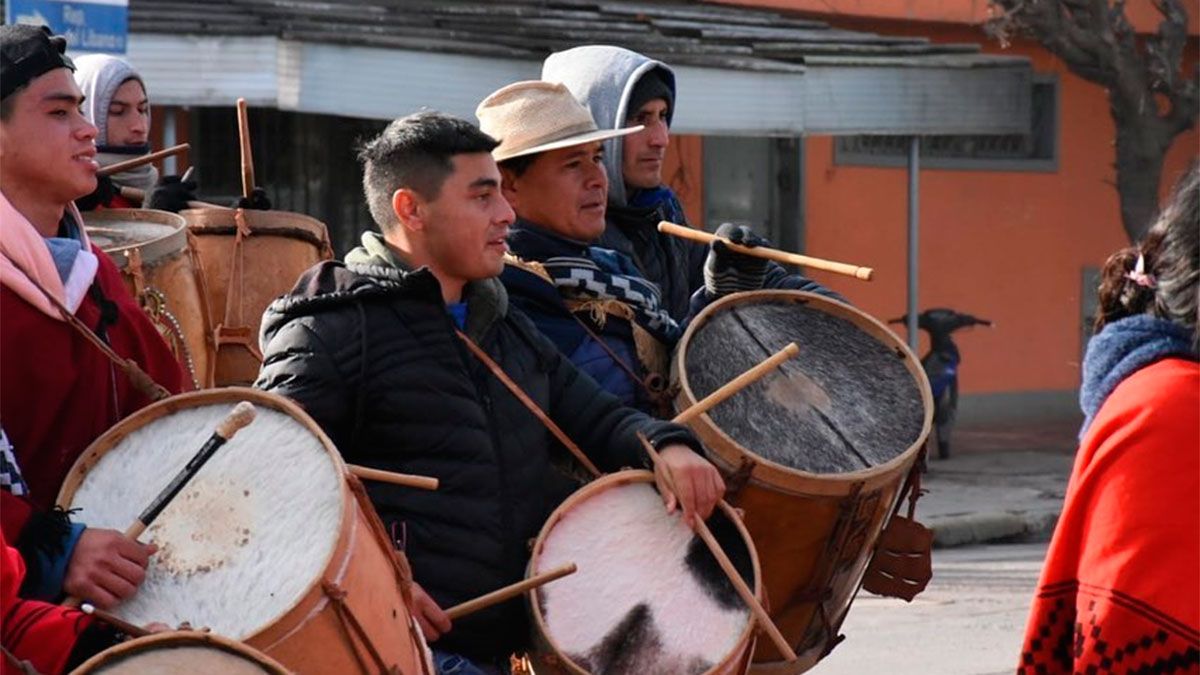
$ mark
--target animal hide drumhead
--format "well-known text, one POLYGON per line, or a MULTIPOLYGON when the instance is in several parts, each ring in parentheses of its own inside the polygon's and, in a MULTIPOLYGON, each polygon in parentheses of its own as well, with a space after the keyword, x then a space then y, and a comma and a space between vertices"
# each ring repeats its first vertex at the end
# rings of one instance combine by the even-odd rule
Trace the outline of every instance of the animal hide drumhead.
MULTIPOLYGON (((650 483, 636 482, 606 488, 569 509, 544 537, 540 554, 534 561, 534 573, 574 562, 578 571, 541 587, 536 594, 545 627, 557 648, 580 666, 595 674, 682 674, 707 672, 736 650, 747 629, 751 614, 703 542, 683 523, 679 512, 668 515, 659 494, 650 483)), ((707 523, 749 586, 754 587, 753 566, 745 539, 718 509, 707 523)))
POLYGON ((756 302, 732 303, 693 329, 685 357, 686 378, 697 401, 794 341, 799 347, 799 354, 708 412, 715 425, 741 446, 766 459, 791 468, 818 474, 835 474, 869 469, 894 459, 915 443, 922 432, 925 411, 917 377, 906 368, 906 351, 884 343, 845 318, 821 310, 817 302, 776 299, 756 302))
MULTIPOLYGON (((145 581, 134 597, 115 608, 114 613, 138 626, 157 621, 173 626, 185 621, 235 639, 244 639, 264 628, 295 605, 328 565, 341 530, 344 482, 332 457, 317 436, 290 415, 259 405, 256 419, 220 448, 139 539, 159 546, 151 560, 145 581)), ((227 403, 199 406, 175 412, 136 429, 110 449, 84 477, 72 500, 76 520, 89 526, 124 531, 199 450, 233 406, 227 403)))
POLYGON ((101 666, 86 672, 101 675, 271 675, 278 671, 266 668, 251 659, 236 653, 216 648, 191 645, 162 646, 117 657, 101 666))

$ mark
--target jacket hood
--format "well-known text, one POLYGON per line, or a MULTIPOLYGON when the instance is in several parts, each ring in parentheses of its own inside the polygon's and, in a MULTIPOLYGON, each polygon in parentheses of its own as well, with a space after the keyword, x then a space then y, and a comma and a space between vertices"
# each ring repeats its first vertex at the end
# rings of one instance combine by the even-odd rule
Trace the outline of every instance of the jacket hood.
POLYGON ((77 84, 86 98, 82 108, 85 115, 98 129, 97 146, 107 146, 107 122, 109 105, 117 89, 128 80, 135 79, 145 85, 140 75, 127 61, 114 56, 103 54, 91 54, 75 58, 76 69, 74 76, 77 84))
MULTIPOLYGON (((652 70, 659 69, 672 94, 676 96, 675 75, 666 64, 621 47, 602 45, 587 45, 551 54, 543 63, 541 79, 564 84, 583 105, 589 108, 595 121, 600 129, 615 129, 624 127, 629 113, 627 106, 634 87, 643 75, 652 70)), ((605 165, 610 177, 609 201, 618 204, 626 204, 625 186, 622 178, 622 138, 605 140, 605 165)), ((668 112, 668 123, 674 111, 673 105, 668 112)))
MULTIPOLYGON (((362 245, 349 252, 343 261, 323 261, 302 274, 290 292, 272 302, 264 313, 259 343, 265 345, 276 332, 292 319, 357 303, 396 296, 427 300, 439 304, 443 303, 439 281, 426 266, 414 270, 387 246, 378 232, 367 232, 362 235, 362 245)), ((469 310, 466 333, 477 342, 493 323, 507 314, 509 296, 497 277, 468 283, 464 291, 469 310)))

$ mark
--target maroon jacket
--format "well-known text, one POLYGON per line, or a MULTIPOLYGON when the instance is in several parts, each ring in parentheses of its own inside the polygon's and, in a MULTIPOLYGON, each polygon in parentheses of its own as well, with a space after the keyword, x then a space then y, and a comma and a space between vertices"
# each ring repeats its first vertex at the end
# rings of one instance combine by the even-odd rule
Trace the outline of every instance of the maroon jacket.
MULTIPOLYGON (((45 315, 8 288, 0 285, 0 426, 6 431, 29 488, 29 501, 0 490, 0 519, 6 540, 16 542, 33 509, 50 509, 70 468, 90 443, 117 422, 150 402, 102 352, 64 321, 45 315)), ((120 356, 131 358, 157 382, 173 393, 181 392, 185 381, 181 367, 161 336, 124 285, 120 272, 108 256, 92 245, 100 263, 92 289, 75 315, 93 329, 101 320, 101 306, 94 294, 97 289, 116 306, 116 321, 107 328, 108 343, 120 356)))

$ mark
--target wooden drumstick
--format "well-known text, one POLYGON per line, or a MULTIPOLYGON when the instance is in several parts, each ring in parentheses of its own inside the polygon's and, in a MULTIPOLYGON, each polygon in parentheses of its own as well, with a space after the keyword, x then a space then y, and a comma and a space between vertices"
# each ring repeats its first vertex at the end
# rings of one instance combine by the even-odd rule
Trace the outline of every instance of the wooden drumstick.
MULTIPOLYGON (((703 520, 697 517, 695 531, 704 542, 742 599, 750 609, 755 618, 787 661, 794 662, 797 658, 796 654, 732 563, 703 520)), ((639 438, 657 468, 662 459, 657 452, 642 433, 638 431, 639 438)), ((664 466, 662 474, 669 490, 678 498, 678 492, 668 469, 664 466)))
POLYGON ((446 611, 447 616, 453 621, 485 608, 489 607, 551 582, 562 577, 572 574, 578 570, 574 563, 568 563, 549 571, 542 573, 471 600, 452 607, 446 611))
POLYGON ((237 115, 241 156, 241 168, 243 192, 244 197, 249 198, 255 186, 254 168, 251 147, 247 105, 245 98, 238 98, 237 103, 237 115))
POLYGON ((387 483, 427 490, 437 490, 440 482, 437 478, 380 470, 357 465, 348 464, 347 469, 354 475, 361 479, 387 483))
POLYGON ((116 628, 130 637, 141 637, 152 634, 148 630, 128 622, 108 612, 99 609, 88 603, 83 603, 80 608, 83 613, 94 616, 95 618, 116 628))
MULTIPOLYGON (((146 196, 146 192, 140 189, 127 186, 121 186, 119 190, 122 197, 140 203, 144 203, 146 196)), ((194 209, 205 208, 228 209, 227 207, 216 204, 197 200, 188 200, 187 206, 194 209)))
POLYGON ((158 160, 167 157, 185 152, 191 147, 187 142, 154 152, 128 160, 116 163, 100 168, 97 172, 97 176, 107 176, 141 166, 158 160))
POLYGON ((804 266, 854 277, 858 279, 869 281, 873 276, 873 268, 821 259, 765 247, 747 247, 699 229, 680 225, 663 220, 658 226, 659 232, 702 243, 710 243, 718 239, 735 252, 787 264, 804 266))
MULTIPOLYGON (((124 534, 135 541, 216 452, 223 445, 241 429, 252 422, 256 414, 254 406, 246 400, 238 403, 225 419, 219 424, 212 435, 185 466, 158 495, 127 529, 124 534)), ((63 604, 72 607, 78 606, 80 599, 70 596, 63 604)))
POLYGON ((684 424, 707 411, 778 367, 785 361, 799 354, 799 348, 793 341, 774 354, 738 376, 715 391, 678 414, 672 421, 677 423, 684 424))

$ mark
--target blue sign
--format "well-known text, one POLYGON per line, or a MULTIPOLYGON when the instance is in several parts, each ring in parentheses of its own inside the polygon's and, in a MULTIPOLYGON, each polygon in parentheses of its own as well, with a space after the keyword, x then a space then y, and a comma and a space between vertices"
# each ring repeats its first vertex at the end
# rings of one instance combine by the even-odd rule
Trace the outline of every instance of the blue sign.
POLYGON ((21 23, 48 26, 54 34, 66 36, 69 52, 101 52, 117 54, 125 54, 128 31, 128 0, 6 0, 6 23, 21 23))

